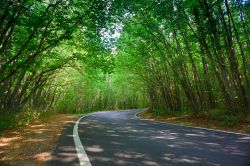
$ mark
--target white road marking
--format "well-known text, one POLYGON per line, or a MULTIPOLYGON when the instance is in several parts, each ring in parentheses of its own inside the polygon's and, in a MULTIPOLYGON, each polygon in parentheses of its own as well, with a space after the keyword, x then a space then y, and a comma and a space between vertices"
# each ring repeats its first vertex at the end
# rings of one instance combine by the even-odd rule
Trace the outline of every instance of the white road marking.
POLYGON ((82 144, 78 133, 78 128, 79 122, 80 122, 82 118, 92 115, 97 114, 95 113, 100 113, 111 112, 109 111, 96 111, 98 112, 91 113, 80 117, 75 123, 73 131, 73 138, 75 146, 77 153, 78 159, 79 157, 80 166, 91 166, 91 165, 90 161, 82 144))
POLYGON ((79 137, 78 130, 78 126, 81 119, 87 116, 91 115, 92 114, 87 114, 89 115, 82 116, 76 121, 74 127, 73 131, 73 135, 75 146, 79 160, 80 164, 80 166, 91 166, 90 160, 89 159, 84 149, 80 139, 79 137))

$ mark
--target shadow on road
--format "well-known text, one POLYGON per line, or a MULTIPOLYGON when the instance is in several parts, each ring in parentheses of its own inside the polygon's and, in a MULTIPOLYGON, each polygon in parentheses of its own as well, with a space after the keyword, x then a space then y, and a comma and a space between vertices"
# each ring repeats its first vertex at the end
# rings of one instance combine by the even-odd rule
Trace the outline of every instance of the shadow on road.
POLYGON ((163 124, 147 121, 142 121, 137 119, 126 118, 119 118, 120 115, 115 115, 111 114, 92 116, 87 118, 80 123, 79 132, 80 137, 83 144, 93 166, 98 165, 106 166, 117 165, 131 165, 135 166, 139 165, 150 166, 175 165, 223 165, 227 166, 232 165, 240 165, 245 166, 250 165, 250 150, 249 146, 250 142, 250 137, 246 136, 218 132, 178 126, 163 124))

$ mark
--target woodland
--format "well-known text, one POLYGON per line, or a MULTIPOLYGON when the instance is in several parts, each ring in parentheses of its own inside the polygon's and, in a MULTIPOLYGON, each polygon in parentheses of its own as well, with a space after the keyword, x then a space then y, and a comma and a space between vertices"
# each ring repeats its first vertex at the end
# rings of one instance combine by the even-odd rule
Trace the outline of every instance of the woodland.
POLYGON ((83 0, 0 0, 0 126, 5 127, 11 124, 9 116, 24 114, 26 116, 55 113, 78 113, 102 110, 110 110, 140 108, 149 108, 153 112, 159 113, 176 114, 188 113, 194 115, 210 113, 215 117, 220 114, 229 121, 236 121, 242 117, 248 117, 250 112, 250 0, 83 0))

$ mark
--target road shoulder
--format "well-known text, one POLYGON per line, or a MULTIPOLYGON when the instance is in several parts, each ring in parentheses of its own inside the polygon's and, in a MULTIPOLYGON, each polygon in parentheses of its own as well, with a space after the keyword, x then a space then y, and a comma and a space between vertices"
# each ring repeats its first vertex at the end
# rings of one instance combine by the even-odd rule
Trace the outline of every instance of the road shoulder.
POLYGON ((52 160, 53 156, 53 152, 57 145, 62 132, 66 125, 70 123, 74 123, 78 116, 79 115, 75 115, 60 114, 54 115, 50 117, 44 121, 36 121, 30 125, 11 131, 5 132, 0 135, 0 148, 1 146, 0 155, 0 165, 6 165, 11 166, 18 165, 41 166, 47 165, 48 161, 52 160))
POLYGON ((161 115, 157 115, 146 110, 136 114, 136 118, 137 117, 143 120, 158 121, 156 122, 170 123, 175 125, 179 125, 191 127, 202 128, 210 130, 215 130, 232 133, 245 134, 249 135, 250 123, 241 123, 234 127, 230 126, 221 126, 218 121, 214 121, 207 119, 205 119, 205 120, 199 117, 181 116, 161 115))

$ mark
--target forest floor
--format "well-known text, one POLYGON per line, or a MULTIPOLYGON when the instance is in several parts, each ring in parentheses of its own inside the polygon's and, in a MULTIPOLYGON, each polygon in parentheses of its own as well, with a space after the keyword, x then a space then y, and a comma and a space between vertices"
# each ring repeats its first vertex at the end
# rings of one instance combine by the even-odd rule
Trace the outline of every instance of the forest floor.
POLYGON ((233 125, 222 125, 220 120, 212 120, 205 116, 201 116, 195 117, 191 115, 172 115, 161 113, 163 114, 156 114, 148 110, 139 114, 138 116, 144 119, 146 119, 158 121, 171 123, 189 126, 206 128, 213 129, 222 130, 226 131, 242 133, 246 134, 250 134, 250 120, 244 121, 245 122, 239 121, 237 124, 233 125))
POLYGON ((9 131, 5 131, 0 134, 0 166, 15 166, 19 165, 40 166, 45 166, 47 161, 52 159, 53 151, 55 148, 59 139, 64 126, 68 123, 74 121, 78 115, 56 114, 58 115, 53 115, 45 119, 41 120, 37 120, 29 125, 20 127, 16 129, 9 131))

